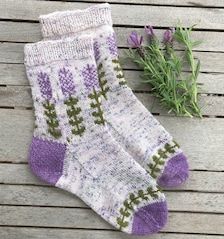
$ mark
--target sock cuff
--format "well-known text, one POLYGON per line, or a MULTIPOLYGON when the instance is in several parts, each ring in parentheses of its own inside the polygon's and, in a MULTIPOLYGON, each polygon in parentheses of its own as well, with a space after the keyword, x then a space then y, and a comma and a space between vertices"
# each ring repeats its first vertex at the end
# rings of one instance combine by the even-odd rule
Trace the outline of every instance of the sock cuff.
POLYGON ((57 40, 41 41, 37 43, 26 44, 24 48, 25 59, 24 61, 26 66, 30 66, 46 64, 51 62, 60 60, 79 59, 86 58, 92 55, 93 55, 93 40, 90 36, 86 37, 76 38, 69 38, 62 40, 57 40))
POLYGON ((90 28, 92 28, 103 25, 112 25, 111 10, 110 6, 108 3, 98 4, 83 10, 77 9, 79 10, 55 12, 47 15, 43 15, 39 17, 40 22, 42 26, 42 34, 44 38, 49 38, 51 37, 64 35, 66 34, 78 32, 90 28))

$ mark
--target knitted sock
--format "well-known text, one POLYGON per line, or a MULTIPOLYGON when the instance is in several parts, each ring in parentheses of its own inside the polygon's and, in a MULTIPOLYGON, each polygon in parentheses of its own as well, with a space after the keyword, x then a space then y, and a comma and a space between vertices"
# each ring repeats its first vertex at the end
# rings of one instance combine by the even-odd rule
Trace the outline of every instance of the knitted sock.
POLYGON ((156 186, 156 182, 144 170, 113 138, 108 131, 105 122, 100 99, 101 94, 98 80, 92 40, 85 37, 80 39, 72 39, 40 42, 35 44, 27 44, 25 48, 25 62, 28 76, 31 86, 35 112, 35 129, 30 148, 29 159, 30 168, 36 176, 52 185, 69 191, 79 197, 103 218, 117 228, 125 232, 140 235, 155 233, 163 227, 167 218, 167 208, 165 198, 156 186))
POLYGON ((113 136, 119 143, 140 165, 146 169, 153 178, 157 179, 158 184, 164 188, 177 186, 185 181, 188 176, 188 164, 185 156, 179 146, 172 137, 135 96, 127 85, 119 62, 115 35, 112 26, 111 14, 109 4, 100 4, 84 10, 80 10, 61 12, 57 12, 40 17, 43 37, 52 39, 63 38, 88 34, 93 34, 95 57, 98 68, 99 82, 101 93, 105 100, 103 103, 105 117, 110 127, 110 131, 113 136))

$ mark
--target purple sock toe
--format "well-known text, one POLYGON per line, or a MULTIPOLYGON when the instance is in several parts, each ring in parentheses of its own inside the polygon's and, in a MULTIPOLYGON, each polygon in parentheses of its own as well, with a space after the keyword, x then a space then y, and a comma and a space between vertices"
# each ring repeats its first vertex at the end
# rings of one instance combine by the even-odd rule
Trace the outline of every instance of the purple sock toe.
POLYGON ((134 216, 132 230, 132 234, 137 235, 149 235, 155 233, 159 231, 163 228, 166 223, 167 219, 167 205, 165 201, 163 202, 156 202, 148 205, 141 208, 136 212, 134 216))
POLYGON ((158 185, 164 188, 173 187, 175 187, 183 183, 188 177, 189 173, 189 169, 186 156, 182 153, 179 154, 173 157, 168 161, 162 174, 158 179, 157 181, 158 185))

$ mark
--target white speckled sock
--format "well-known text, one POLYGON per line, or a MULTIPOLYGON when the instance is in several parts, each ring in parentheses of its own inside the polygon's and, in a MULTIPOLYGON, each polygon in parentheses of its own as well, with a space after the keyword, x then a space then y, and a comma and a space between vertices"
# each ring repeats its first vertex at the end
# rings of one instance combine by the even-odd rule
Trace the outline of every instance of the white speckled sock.
POLYGON ((109 4, 100 4, 84 10, 57 12, 40 17, 43 37, 53 39, 92 34, 94 38, 94 44, 95 56, 98 68, 99 82, 102 94, 105 100, 103 104, 106 119, 110 127, 110 131, 113 136, 128 153, 157 180, 158 184, 164 188, 177 186, 185 181, 188 176, 188 164, 185 156, 179 146, 172 137, 135 96, 127 85, 121 68, 119 62, 114 30, 113 29, 110 8, 109 4))
MULTIPOLYGON (((167 208, 164 196, 156 186, 156 182, 114 139, 109 132, 105 121, 100 99, 101 95, 93 47, 93 40, 85 37, 78 39, 69 39, 53 41, 47 41, 25 45, 25 61, 27 72, 31 85, 36 118, 36 126, 30 149, 29 164, 33 173, 43 180, 55 186, 66 190, 78 196, 104 219, 117 228, 125 232, 137 235, 144 235, 157 232, 165 225, 167 217, 167 208)), ((74 218, 70 220, 78 220, 74 218)))

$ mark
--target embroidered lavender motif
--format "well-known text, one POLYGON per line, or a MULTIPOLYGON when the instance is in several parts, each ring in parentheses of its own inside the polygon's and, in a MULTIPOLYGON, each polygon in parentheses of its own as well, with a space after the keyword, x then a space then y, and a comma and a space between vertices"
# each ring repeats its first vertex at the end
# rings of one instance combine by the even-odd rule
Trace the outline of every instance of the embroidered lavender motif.
POLYGON ((93 45, 95 60, 98 61, 99 61, 100 57, 100 50, 99 43, 96 41, 95 40, 93 45))
POLYGON ((46 100, 50 100, 52 97, 52 90, 48 74, 43 72, 39 72, 37 76, 37 80, 39 84, 40 90, 42 97, 46 100))
POLYGON ((63 68, 59 70, 58 74, 59 76, 59 80, 63 94, 66 96, 70 95, 75 92, 75 87, 73 79, 73 76, 70 70, 65 68, 64 66, 63 68))
POLYGON ((48 132, 56 139, 61 137, 61 131, 59 128, 59 121, 58 121, 54 103, 50 103, 50 101, 52 98, 52 90, 49 77, 47 73, 41 72, 37 75, 37 80, 39 84, 41 94, 45 101, 43 104, 44 110, 45 108, 44 113, 46 117, 46 122, 48 126, 48 132))
MULTIPOLYGON (((97 68, 99 84, 101 91, 102 96, 107 100, 107 96, 106 95, 109 90, 109 87, 106 86, 107 82, 107 80, 105 78, 105 71, 104 73, 102 62, 100 63, 99 64, 97 68)), ((100 50, 99 43, 96 41, 95 41, 93 46, 94 48, 94 53, 96 61, 99 62, 100 56, 100 50)))
POLYGON ((116 37, 115 34, 111 34, 113 35, 108 36, 106 40, 106 42, 108 46, 110 53, 113 57, 118 57, 118 53, 116 41, 116 37))
POLYGON ((79 99, 71 95, 76 92, 75 91, 75 86, 74 82, 73 75, 70 70, 64 67, 60 69, 58 73, 59 79, 60 84, 63 95, 67 97, 67 98, 64 102, 67 107, 66 111, 69 119, 69 123, 72 129, 71 130, 72 134, 82 136, 85 130, 85 126, 83 126, 83 117, 80 116, 81 110, 81 109, 78 105, 79 99))
POLYGON ((97 70, 95 66, 96 65, 91 65, 87 64, 87 66, 83 68, 82 73, 82 75, 84 79, 84 84, 89 93, 88 96, 90 98, 91 102, 90 106, 94 111, 93 110, 92 115, 95 119, 94 121, 95 123, 96 124, 105 124, 105 121, 103 116, 103 112, 101 108, 101 98, 100 100, 101 92, 97 89, 99 89, 99 83, 97 75, 97 70))

